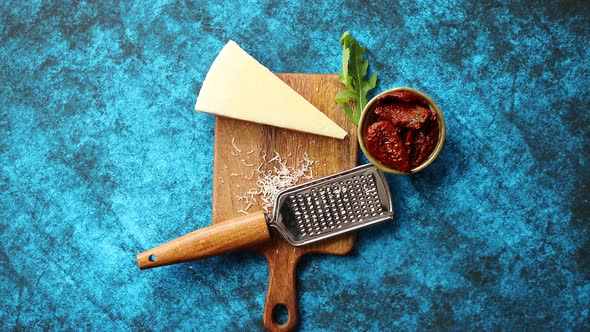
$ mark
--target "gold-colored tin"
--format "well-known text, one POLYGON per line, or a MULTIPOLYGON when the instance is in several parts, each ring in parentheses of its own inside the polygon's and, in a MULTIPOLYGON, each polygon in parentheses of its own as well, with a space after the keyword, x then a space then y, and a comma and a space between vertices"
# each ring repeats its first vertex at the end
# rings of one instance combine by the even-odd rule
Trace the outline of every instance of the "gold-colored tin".
POLYGON ((407 175, 416 173, 424 169, 434 161, 440 153, 444 144, 446 132, 445 122, 442 113, 439 108, 433 100, 421 91, 407 87, 399 87, 387 90, 379 94, 370 100, 365 107, 361 115, 357 130, 358 130, 358 141, 361 149, 369 161, 383 171, 394 174, 407 175), (389 167, 383 164, 369 153, 364 141, 367 128, 373 121, 376 116, 374 113, 374 106, 379 97, 395 92, 399 92, 402 91, 410 92, 421 96, 428 104, 430 109, 436 113, 439 126, 439 134, 437 143, 430 155, 424 162, 415 168, 411 169, 410 173, 403 172, 389 167))

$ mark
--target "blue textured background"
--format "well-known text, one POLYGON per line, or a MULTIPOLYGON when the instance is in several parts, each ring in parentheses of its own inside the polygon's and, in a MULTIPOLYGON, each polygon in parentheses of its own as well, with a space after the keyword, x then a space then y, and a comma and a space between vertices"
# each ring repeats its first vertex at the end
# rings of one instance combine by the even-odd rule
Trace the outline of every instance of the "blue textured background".
POLYGON ((379 72, 378 91, 397 86, 412 86, 429 94, 439 105, 447 120, 447 142, 439 159, 424 172, 412 177, 390 176, 396 211, 395 221, 361 232, 355 252, 348 257, 314 256, 305 258, 298 269, 301 330, 418 330, 537 329, 580 330, 589 328, 590 279, 589 204, 590 9, 587 2, 539 1, 508 4, 490 1, 410 1, 394 4, 388 1, 333 1, 321 4, 269 1, 190 3, 165 1, 133 4, 102 1, 97 4, 30 1, 1 1, 0 14, 0 329, 179 330, 260 330, 268 270, 262 257, 243 252, 204 261, 139 272, 134 259, 136 253, 210 223, 214 117, 193 112, 193 105, 209 65, 227 39, 233 39, 274 72, 337 73, 340 67, 339 37, 347 29, 367 48, 372 70, 379 72))

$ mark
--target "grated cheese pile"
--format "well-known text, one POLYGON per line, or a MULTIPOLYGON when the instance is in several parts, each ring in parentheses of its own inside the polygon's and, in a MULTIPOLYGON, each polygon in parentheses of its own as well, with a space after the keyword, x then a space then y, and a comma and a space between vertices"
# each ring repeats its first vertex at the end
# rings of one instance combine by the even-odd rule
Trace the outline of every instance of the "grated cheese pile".
POLYGON ((261 172, 256 185, 260 188, 259 193, 261 196, 262 206, 265 212, 270 212, 271 209, 279 192, 284 189, 294 186, 301 179, 313 179, 313 173, 312 166, 319 162, 311 160, 306 152, 303 158, 297 160, 297 168, 293 167, 288 167, 286 164, 286 160, 283 158, 275 150, 275 157, 271 159, 268 163, 272 162, 276 164, 273 169, 265 172, 261 172))
MULTIPOLYGON (((296 160, 296 166, 287 166, 287 159, 282 157, 277 151, 274 151, 274 155, 270 160, 266 160, 266 154, 263 150, 261 154, 263 162, 252 173, 249 177, 245 176, 246 179, 251 180, 256 172, 258 174, 258 178, 256 182, 257 188, 250 189, 241 195, 233 194, 243 206, 238 212, 248 214, 248 210, 260 200, 261 206, 267 213, 271 212, 276 198, 281 190, 294 186, 302 179, 313 179, 313 166, 319 164, 319 162, 311 159, 306 152, 303 157, 296 160), (266 164, 268 170, 265 171, 261 170, 266 164)), ((232 144, 235 150, 231 153, 236 157, 243 151, 236 146, 234 137, 232 144)), ((246 166, 253 166, 252 164, 248 164, 242 159, 242 163, 246 166)), ((255 152, 251 150, 246 153, 249 154, 255 152)), ((231 176, 238 176, 235 172, 231 176)))

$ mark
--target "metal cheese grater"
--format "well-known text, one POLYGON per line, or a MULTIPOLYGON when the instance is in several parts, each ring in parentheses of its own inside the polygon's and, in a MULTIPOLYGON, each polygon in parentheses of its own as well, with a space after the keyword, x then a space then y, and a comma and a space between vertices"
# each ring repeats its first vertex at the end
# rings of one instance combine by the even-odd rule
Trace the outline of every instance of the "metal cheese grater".
POLYGON ((205 258, 236 250, 250 247, 271 240, 269 226, 275 228, 288 243, 295 246, 301 246, 384 221, 393 217, 393 210, 389 188, 382 172, 372 165, 368 164, 330 176, 289 188, 280 192, 277 197, 272 214, 258 212, 213 225, 200 229, 137 255, 138 266, 143 269, 205 258))
POLYGON ((301 246, 390 219, 393 215, 393 210, 389 188, 383 173, 370 163, 330 176, 289 188, 279 193, 273 210, 274 218, 267 220, 269 225, 279 231, 286 241, 295 246, 301 246))

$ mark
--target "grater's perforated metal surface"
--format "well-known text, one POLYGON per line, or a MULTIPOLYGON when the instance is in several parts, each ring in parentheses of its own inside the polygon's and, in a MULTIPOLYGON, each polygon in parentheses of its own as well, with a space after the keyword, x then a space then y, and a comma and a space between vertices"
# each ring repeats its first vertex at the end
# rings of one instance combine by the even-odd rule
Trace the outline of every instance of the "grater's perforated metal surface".
POLYGON ((391 218, 393 214, 389 192, 382 175, 375 168, 365 167, 365 168, 330 180, 287 193, 281 200, 280 209, 281 223, 287 232, 289 238, 295 245, 302 244, 368 225, 391 218))

